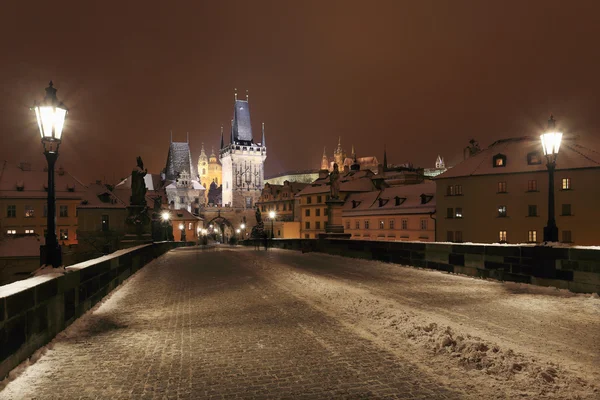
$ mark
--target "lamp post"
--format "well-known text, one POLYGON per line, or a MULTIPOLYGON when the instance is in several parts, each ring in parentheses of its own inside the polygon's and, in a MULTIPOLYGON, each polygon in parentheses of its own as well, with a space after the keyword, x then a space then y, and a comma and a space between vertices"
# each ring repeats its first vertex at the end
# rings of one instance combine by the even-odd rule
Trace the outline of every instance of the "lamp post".
POLYGON ((48 164, 48 185, 47 208, 47 231, 45 239, 45 246, 41 248, 41 264, 50 265, 55 268, 60 266, 62 262, 61 249, 56 236, 56 214, 54 174, 55 164, 58 157, 58 151, 61 141, 67 110, 63 103, 58 101, 56 95, 57 89, 54 88, 51 80, 49 86, 45 89, 46 93, 44 99, 40 102, 35 101, 32 108, 35 112, 46 159, 48 164))
POLYGON ((180 241, 185 242, 186 240, 186 236, 185 227, 184 223, 180 223, 179 226, 179 228, 181 232, 180 241))
POLYGON ((170 213, 166 211, 163 211, 161 215, 162 222, 163 222, 165 241, 169 241, 169 237, 167 229, 170 217, 170 213))
POLYGON ((269 216, 271 220, 271 239, 275 238, 274 237, 273 226, 274 220, 276 216, 275 211, 270 211, 269 214, 269 216))
POLYGON ((555 121, 552 115, 548 121, 548 131, 540 136, 543 152, 546 157, 549 180, 548 209, 548 221, 543 233, 544 238, 544 242, 558 242, 558 229, 555 218, 554 177, 554 173, 556 165, 556 161, 562 138, 562 133, 555 130, 555 121))
POLYGON ((243 223, 240 225, 240 229, 241 229, 243 233, 242 238, 242 240, 245 240, 245 236, 246 236, 245 230, 246 226, 245 223, 243 223))
POLYGON ((239 239, 240 237, 241 229, 239 228, 237 229, 236 230, 237 238, 239 239))

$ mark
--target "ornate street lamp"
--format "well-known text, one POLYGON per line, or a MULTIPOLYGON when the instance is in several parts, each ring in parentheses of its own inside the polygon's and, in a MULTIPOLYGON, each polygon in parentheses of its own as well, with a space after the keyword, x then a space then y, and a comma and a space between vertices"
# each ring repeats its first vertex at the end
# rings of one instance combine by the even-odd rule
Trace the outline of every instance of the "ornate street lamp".
POLYGON ((243 233, 242 236, 242 240, 245 240, 245 236, 246 236, 245 230, 246 226, 245 223, 243 223, 240 225, 240 229, 241 229, 243 233))
POLYGON ((57 89, 53 88, 53 82, 50 80, 49 87, 45 88, 46 94, 44 98, 41 102, 34 101, 33 109, 35 112, 43 146, 48 165, 48 185, 47 208, 47 231, 45 241, 45 245, 41 250, 41 254, 42 264, 51 265, 55 268, 61 266, 62 260, 61 249, 56 236, 56 213, 54 171, 60 145, 66 116, 68 111, 62 102, 59 102, 56 96, 57 89))
POLYGON ((161 215, 161 218, 163 222, 164 232, 165 240, 168 241, 169 239, 169 237, 167 229, 169 225, 170 215, 171 214, 167 211, 163 211, 161 215))
POLYGON ((554 173, 556 165, 556 161, 562 138, 562 133, 555 130, 555 121, 552 115, 548 121, 548 131, 540 136, 542 147, 547 160, 547 167, 549 175, 548 215, 548 221, 543 234, 545 242, 558 242, 558 229, 555 218, 554 179, 554 173))
POLYGON ((185 227, 184 223, 180 223, 179 226, 179 230, 180 228, 181 234, 180 241, 185 242, 186 240, 186 234, 185 227))
POLYGON ((273 225, 274 220, 276 216, 275 211, 270 211, 269 214, 269 216, 271 220, 271 239, 273 239, 274 238, 273 225))

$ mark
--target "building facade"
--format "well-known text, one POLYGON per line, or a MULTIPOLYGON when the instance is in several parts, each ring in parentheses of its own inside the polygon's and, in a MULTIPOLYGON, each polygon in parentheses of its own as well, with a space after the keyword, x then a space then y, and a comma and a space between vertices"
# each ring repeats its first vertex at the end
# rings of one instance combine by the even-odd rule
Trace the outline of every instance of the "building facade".
MULTIPOLYGON (((34 170, 29 163, 22 163, 13 166, 4 160, 0 174, 0 208, 2 212, 0 216, 0 226, 2 230, 2 235, 37 235, 45 238, 47 226, 47 187, 48 172, 44 170, 34 170)), ((77 235, 78 223, 77 208, 84 196, 85 186, 61 167, 55 171, 56 215, 56 236, 61 245, 78 244, 77 235)))
POLYGON ((205 189, 204 204, 206 204, 206 196, 210 187, 213 182, 218 186, 222 183, 222 168, 214 151, 212 148, 210 156, 206 155, 203 143, 202 144, 201 153, 198 160, 198 177, 201 184, 205 189))
POLYGON ((378 173, 378 169, 379 163, 377 157, 373 156, 363 157, 357 157, 354 146, 352 148, 350 155, 348 156, 341 144, 341 137, 339 137, 338 144, 333 153, 333 157, 329 158, 326 153, 326 149, 324 148, 320 166, 320 170, 324 170, 333 171, 333 165, 337 164, 340 171, 344 169, 344 167, 349 167, 355 163, 359 165, 361 170, 369 170, 374 173, 378 173))
POLYGON ((266 217, 271 210, 275 212, 277 221, 283 221, 287 222, 295 220, 295 196, 309 184, 303 183, 285 181, 282 185, 277 185, 266 183, 263 189, 260 200, 256 205, 266 217))
POLYGON ((434 182, 429 181, 424 183, 392 187, 365 193, 352 194, 347 198, 342 210, 342 219, 345 233, 350 233, 352 239, 389 241, 435 241, 435 219, 436 203, 435 198, 436 186, 434 182))
MULTIPOLYGON (((549 177, 539 138, 535 137, 521 137, 497 141, 484 150, 476 152, 451 169, 437 177, 437 213, 438 241, 490 243, 538 243, 543 241, 543 229, 547 224, 548 215, 549 177)), ((569 244, 586 245, 600 245, 600 234, 596 221, 600 220, 600 208, 596 205, 600 194, 600 153, 580 145, 573 139, 565 138, 561 145, 556 164, 555 178, 555 209, 556 221, 559 231, 559 241, 569 244)))
POLYGON ((264 127, 263 123, 262 138, 261 143, 255 143, 253 138, 248 100, 236 100, 234 106, 234 114, 232 123, 230 144, 224 145, 223 135, 221 139, 220 160, 222 168, 222 206, 245 209, 252 209, 259 200, 264 184, 264 164, 267 154, 264 127))

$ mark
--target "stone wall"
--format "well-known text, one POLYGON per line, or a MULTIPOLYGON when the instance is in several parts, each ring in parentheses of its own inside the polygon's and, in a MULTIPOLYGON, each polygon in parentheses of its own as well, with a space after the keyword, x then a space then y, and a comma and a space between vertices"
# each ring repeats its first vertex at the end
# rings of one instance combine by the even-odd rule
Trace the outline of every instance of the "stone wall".
POLYGON ((0 287, 0 381, 4 378, 13 368, 33 354, 36 350, 49 342, 56 335, 96 304, 105 296, 131 275, 153 259, 173 248, 186 245, 181 242, 160 242, 118 251, 112 254, 67 267, 67 274, 53 273, 39 276, 16 282, 0 287))
MULTIPOLYGON (((394 242, 326 239, 322 240, 306 239, 276 239, 271 241, 272 247, 294 250, 313 251, 358 258, 376 260, 423 268, 427 268, 478 277, 556 287, 582 293, 600 293, 600 250, 580 248, 559 248, 530 245, 515 246, 511 245, 455 244, 446 243, 394 242)), ((255 245, 250 239, 243 244, 255 245)))

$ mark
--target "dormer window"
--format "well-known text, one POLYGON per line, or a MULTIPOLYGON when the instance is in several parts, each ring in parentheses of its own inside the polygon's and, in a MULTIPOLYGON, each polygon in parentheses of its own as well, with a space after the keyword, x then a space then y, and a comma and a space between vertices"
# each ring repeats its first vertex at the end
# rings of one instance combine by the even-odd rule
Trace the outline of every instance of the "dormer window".
POLYGON ((432 200, 433 196, 424 194, 421 194, 420 196, 421 200, 421 204, 426 204, 430 201, 432 200))
POLYGON ((380 199, 378 199, 379 203, 379 207, 382 207, 388 203, 389 199, 378 198, 380 199))
POLYGON ((352 208, 354 208, 358 207, 361 203, 360 201, 352 200, 352 208))
POLYGON ((403 197, 396 196, 395 199, 395 206, 398 206, 402 204, 406 201, 406 198, 401 198, 403 197))
POLYGON ((531 152, 527 154, 527 161, 528 165, 538 165, 542 163, 542 158, 540 153, 536 151, 535 152, 531 152))
POLYGON ((502 154, 498 154, 493 157, 493 166, 494 168, 501 167, 505 167, 506 165, 506 156, 502 154))

